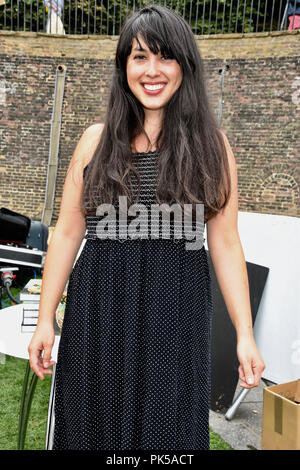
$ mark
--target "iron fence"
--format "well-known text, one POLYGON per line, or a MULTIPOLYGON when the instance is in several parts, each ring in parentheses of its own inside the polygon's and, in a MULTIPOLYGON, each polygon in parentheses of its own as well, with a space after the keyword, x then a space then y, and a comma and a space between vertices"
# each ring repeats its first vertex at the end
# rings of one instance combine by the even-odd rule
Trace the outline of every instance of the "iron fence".
POLYGON ((40 32, 57 34, 119 35, 121 28, 129 14, 144 7, 156 4, 160 4, 181 14, 189 24, 195 35, 204 35, 234 33, 249 33, 273 31, 280 31, 298 28, 300 0, 175 0, 153 1, 147 0, 29 0, 0 0, 0 30, 9 31, 19 31, 40 32))

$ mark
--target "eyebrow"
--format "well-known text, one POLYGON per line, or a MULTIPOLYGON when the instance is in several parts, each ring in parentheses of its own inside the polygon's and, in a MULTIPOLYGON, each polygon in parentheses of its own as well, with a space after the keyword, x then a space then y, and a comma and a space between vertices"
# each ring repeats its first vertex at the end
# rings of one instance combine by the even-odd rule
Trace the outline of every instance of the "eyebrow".
POLYGON ((140 51, 147 52, 146 50, 142 48, 137 48, 137 47, 132 50, 136 51, 140 51))

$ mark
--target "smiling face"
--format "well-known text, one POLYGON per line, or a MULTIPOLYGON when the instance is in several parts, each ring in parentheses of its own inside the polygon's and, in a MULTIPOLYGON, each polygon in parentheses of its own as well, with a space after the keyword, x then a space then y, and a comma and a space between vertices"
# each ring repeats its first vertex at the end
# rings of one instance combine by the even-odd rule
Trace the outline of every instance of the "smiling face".
POLYGON ((140 36, 139 39, 142 49, 135 37, 133 40, 131 54, 128 56, 126 69, 128 85, 132 92, 144 107, 146 109, 152 110, 161 109, 166 105, 179 87, 182 81, 182 71, 180 66, 176 60, 168 57, 163 57, 160 50, 157 55, 152 53, 140 36))

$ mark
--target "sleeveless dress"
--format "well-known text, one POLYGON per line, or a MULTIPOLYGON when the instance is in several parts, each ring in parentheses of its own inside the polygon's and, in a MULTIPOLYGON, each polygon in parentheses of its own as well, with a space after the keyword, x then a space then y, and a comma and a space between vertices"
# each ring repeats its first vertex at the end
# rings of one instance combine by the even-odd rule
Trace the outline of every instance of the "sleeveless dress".
MULTIPOLYGON (((211 280, 205 246, 197 250, 186 250, 184 239, 99 239, 96 232, 97 217, 86 216, 87 229, 85 244, 69 278, 66 308, 56 364, 53 449, 92 450, 209 450, 209 427, 210 387, 212 303, 211 280)), ((132 154, 142 182, 140 202, 147 205, 153 202, 158 152, 132 154)))

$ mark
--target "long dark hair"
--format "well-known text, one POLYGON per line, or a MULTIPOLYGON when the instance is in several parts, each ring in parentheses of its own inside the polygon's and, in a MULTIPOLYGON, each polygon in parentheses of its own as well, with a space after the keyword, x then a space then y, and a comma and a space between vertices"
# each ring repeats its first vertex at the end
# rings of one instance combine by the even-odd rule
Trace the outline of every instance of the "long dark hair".
POLYGON ((158 204, 176 202, 182 207, 184 203, 204 203, 204 213, 206 221, 218 213, 226 204, 231 190, 228 160, 225 144, 217 118, 211 107, 205 86, 203 62, 192 31, 187 23, 181 16, 165 7, 157 5, 144 8, 131 14, 121 30, 117 46, 114 70, 104 125, 100 141, 87 168, 83 193, 83 205, 86 215, 94 215, 96 207, 101 203, 115 203, 120 195, 128 196, 129 203, 136 202, 132 198, 132 175, 140 183, 139 175, 132 158, 131 142, 143 132, 151 144, 144 128, 144 109, 128 86, 126 71, 127 57, 131 54, 132 40, 140 35, 153 54, 161 53, 175 59, 182 68, 182 83, 166 105, 161 129, 157 137, 156 147, 159 151, 158 166, 158 177, 156 189, 156 200, 158 204))

